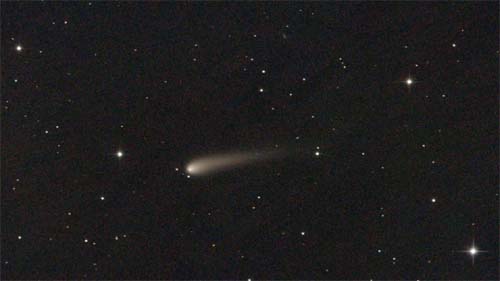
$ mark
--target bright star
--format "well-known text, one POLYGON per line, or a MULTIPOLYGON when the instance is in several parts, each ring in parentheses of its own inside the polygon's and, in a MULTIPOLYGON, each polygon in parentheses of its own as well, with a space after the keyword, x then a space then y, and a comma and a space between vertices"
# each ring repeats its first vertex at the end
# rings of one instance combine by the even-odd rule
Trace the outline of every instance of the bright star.
POLYGON ((21 45, 17 45, 16 47, 16 51, 21 52, 23 48, 21 45))
POLYGON ((409 87, 413 82, 414 81, 410 78, 409 77, 406 81, 406 83, 409 87))
POLYGON ((473 256, 477 254, 478 251, 477 248, 475 248, 474 246, 469 249, 469 253, 473 256))
POLYGON ((119 158, 123 157, 123 152, 122 151, 118 151, 116 154, 117 157, 119 158))
POLYGON ((476 246, 474 240, 471 246, 468 250, 463 251, 459 251, 459 252, 463 252, 469 254, 472 258, 472 262, 474 265, 475 259, 475 257, 480 253, 484 253, 488 251, 479 250, 476 246))

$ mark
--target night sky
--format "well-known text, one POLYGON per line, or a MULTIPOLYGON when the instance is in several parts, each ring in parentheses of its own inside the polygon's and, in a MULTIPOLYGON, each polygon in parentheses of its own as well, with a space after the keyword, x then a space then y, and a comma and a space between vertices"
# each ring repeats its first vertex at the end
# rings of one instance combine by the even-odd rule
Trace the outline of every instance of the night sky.
POLYGON ((94 279, 98 280, 205 279, 439 279, 498 280, 499 246, 498 132, 499 2, 377 3, 318 2, 314 3, 286 2, 221 3, 210 2, 1 2, 1 279, 94 279), (203 165, 208 173, 194 173, 189 165, 203 165))

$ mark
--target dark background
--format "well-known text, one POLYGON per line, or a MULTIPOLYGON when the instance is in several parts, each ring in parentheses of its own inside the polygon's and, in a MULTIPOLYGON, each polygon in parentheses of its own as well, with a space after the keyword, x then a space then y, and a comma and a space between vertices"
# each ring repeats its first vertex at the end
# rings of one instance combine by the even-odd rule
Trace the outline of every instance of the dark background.
POLYGON ((338 3, 258 2, 250 3, 84 2, 1 2, 1 94, 2 110, 1 279, 461 279, 498 279, 498 61, 498 2, 432 3, 338 3), (293 152, 289 157, 204 177, 186 177, 185 164, 196 157, 233 150, 254 150, 284 147, 293 152), (473 258, 467 251, 474 243, 481 252, 473 258), (415 81, 410 87, 404 83, 409 76, 415 81))

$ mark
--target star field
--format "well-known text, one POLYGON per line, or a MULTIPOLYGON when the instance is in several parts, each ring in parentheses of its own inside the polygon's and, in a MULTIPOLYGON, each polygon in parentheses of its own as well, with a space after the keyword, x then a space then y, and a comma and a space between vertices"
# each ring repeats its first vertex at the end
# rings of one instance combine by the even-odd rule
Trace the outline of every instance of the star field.
POLYGON ((499 49, 498 2, 311 2, 27 2, 1 2, 1 156, 1 279, 159 280, 186 279, 221 280, 499 280, 498 92, 499 49), (203 167, 188 165, 194 159, 230 153, 244 156, 203 161, 203 167), (225 169, 207 175, 193 171, 218 170, 214 163, 225 169), (283 154, 264 160, 263 152, 283 154))

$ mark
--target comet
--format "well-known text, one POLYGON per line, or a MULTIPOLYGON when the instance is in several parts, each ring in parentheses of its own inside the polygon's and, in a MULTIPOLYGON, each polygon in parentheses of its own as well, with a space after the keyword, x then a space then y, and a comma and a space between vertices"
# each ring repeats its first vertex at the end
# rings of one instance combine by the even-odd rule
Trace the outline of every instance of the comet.
POLYGON ((186 165, 186 171, 189 175, 198 176, 207 175, 240 167, 267 160, 273 159, 282 154, 278 151, 262 151, 260 152, 237 152, 221 154, 216 154, 194 159, 186 165))

